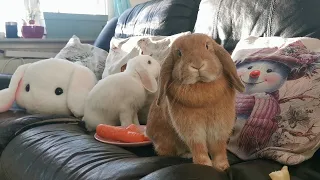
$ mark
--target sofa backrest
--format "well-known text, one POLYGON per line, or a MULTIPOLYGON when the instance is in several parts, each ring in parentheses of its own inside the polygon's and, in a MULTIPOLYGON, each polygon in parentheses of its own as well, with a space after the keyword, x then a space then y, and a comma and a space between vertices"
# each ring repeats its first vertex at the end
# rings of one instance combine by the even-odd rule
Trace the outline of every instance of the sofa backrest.
POLYGON ((200 32, 210 35, 228 50, 232 51, 239 40, 248 36, 272 36, 293 37, 304 36, 320 38, 320 0, 225 0, 155 0, 140 4, 124 12, 119 18, 115 33, 115 37, 125 38, 133 36, 159 35, 166 36, 188 31, 200 32))
POLYGON ((232 50, 241 38, 245 38, 250 35, 259 37, 266 36, 295 37, 307 36, 309 37, 320 38, 320 0, 202 0, 200 4, 199 11, 195 28, 195 32, 199 32, 207 34, 211 36, 224 46, 227 50, 232 50))
POLYGON ((202 0, 154 0, 139 4, 134 7, 127 10, 118 18, 118 22, 115 31, 115 37, 121 38, 125 38, 133 36, 157 35, 166 36, 176 34, 181 32, 192 31, 194 27, 196 20, 200 2, 202 0))

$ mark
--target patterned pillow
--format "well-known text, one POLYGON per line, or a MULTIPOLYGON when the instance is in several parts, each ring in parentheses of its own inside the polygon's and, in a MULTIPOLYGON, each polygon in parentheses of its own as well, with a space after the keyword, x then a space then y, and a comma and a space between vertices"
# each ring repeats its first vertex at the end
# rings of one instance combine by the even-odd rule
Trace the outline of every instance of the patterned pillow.
POLYGON ((246 88, 245 93, 237 95, 236 103, 237 117, 236 124, 228 145, 228 149, 242 159, 246 160, 258 158, 266 158, 274 160, 284 164, 291 165, 300 163, 312 157, 320 146, 320 55, 320 40, 309 38, 288 38, 274 37, 268 38, 250 37, 239 42, 232 55, 237 67, 238 73, 246 88))
POLYGON ((104 50, 94 46, 90 44, 83 44, 78 37, 74 35, 68 42, 63 49, 61 49, 59 53, 54 57, 56 58, 65 59, 75 63, 77 63, 89 68, 89 69, 93 71, 99 81, 102 77, 102 74, 104 70, 105 66, 105 62, 107 58, 108 54, 108 52, 104 50))
POLYGON ((174 40, 181 36, 186 35, 192 32, 188 31, 169 36, 138 36, 127 38, 120 38, 112 37, 110 44, 110 51, 105 63, 105 68, 102 77, 103 79, 109 75, 117 73, 124 71, 127 61, 130 59, 141 54, 150 55, 161 63, 165 58, 168 54, 171 45, 174 40))

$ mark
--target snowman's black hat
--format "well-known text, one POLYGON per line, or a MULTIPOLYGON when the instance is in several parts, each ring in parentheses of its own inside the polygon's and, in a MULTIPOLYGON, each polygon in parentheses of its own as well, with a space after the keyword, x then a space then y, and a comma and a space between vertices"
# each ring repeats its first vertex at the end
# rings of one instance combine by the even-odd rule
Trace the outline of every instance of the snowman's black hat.
POLYGON ((281 47, 265 48, 259 50, 253 53, 241 60, 235 61, 236 65, 238 66, 244 63, 252 62, 257 61, 271 61, 280 63, 289 67, 291 71, 288 77, 288 80, 298 79, 306 75, 310 75, 310 74, 314 73, 315 67, 315 63, 319 63, 320 57, 320 53, 311 52, 311 51, 307 49, 305 45, 301 41, 297 41, 290 44, 281 47))

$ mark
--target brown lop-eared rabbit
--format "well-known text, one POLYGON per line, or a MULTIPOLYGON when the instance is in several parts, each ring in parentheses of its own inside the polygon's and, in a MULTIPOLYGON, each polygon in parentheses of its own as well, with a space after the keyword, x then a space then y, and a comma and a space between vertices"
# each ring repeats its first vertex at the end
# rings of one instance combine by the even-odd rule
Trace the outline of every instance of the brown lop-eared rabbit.
POLYGON ((152 141, 158 155, 165 156, 176 156, 187 157, 191 153, 194 163, 205 165, 212 166, 220 170, 226 170, 229 166, 226 150, 227 142, 234 126, 236 116, 235 109, 235 99, 236 89, 240 92, 244 92, 244 87, 237 74, 235 65, 227 51, 208 36, 203 34, 191 34, 180 37, 174 41, 169 54, 163 63, 160 73, 159 86, 157 97, 150 108, 147 126, 147 135, 152 141), (212 158, 210 160, 209 153, 212 158))

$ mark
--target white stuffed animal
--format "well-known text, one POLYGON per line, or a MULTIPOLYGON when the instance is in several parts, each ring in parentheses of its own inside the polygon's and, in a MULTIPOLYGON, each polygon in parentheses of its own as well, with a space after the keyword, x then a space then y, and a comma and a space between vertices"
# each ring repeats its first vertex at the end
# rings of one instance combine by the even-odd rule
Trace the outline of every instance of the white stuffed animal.
POLYGON ((0 91, 0 112, 4 112, 10 109, 14 101, 21 107, 26 109, 28 113, 35 114, 49 114, 72 115, 76 117, 83 117, 85 98, 97 82, 96 78, 93 72, 86 67, 64 60, 51 58, 32 63, 22 65, 17 68, 13 75, 8 88, 0 91))
POLYGON ((129 60, 125 71, 116 74, 110 75, 99 81, 96 85, 90 92, 86 100, 83 121, 85 121, 87 130, 94 131, 97 125, 101 124, 116 125, 127 126, 131 124, 140 124, 139 122, 137 113, 143 106, 147 99, 148 94, 151 94, 156 92, 158 88, 157 80, 160 70, 160 64, 149 55, 140 55, 129 60))

